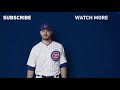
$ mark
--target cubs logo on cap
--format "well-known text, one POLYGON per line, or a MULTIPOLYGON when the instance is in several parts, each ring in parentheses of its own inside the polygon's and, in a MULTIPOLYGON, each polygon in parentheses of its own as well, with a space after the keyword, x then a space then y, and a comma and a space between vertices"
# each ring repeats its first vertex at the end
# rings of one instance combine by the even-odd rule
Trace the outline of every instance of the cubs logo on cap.
POLYGON ((50 25, 48 24, 42 24, 40 29, 43 30, 48 30, 52 31, 52 29, 50 25))
POLYGON ((57 61, 60 59, 60 52, 58 51, 53 51, 51 54, 51 56, 52 60, 57 61))
POLYGON ((44 28, 47 28, 47 25, 44 25, 44 28))

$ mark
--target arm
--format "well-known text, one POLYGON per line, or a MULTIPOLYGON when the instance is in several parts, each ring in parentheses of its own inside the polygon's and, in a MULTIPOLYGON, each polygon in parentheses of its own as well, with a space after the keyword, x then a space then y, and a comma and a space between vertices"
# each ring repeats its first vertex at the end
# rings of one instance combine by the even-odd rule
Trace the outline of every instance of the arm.
POLYGON ((62 47, 61 55, 60 62, 60 66, 61 78, 67 78, 67 65, 66 67, 67 63, 67 60, 65 54, 65 52, 63 46, 62 47))
POLYGON ((62 67, 61 70, 61 77, 63 78, 67 78, 67 68, 66 67, 62 67))
POLYGON ((27 78, 33 78, 33 74, 34 74, 35 67, 32 67, 28 65, 27 76, 27 78))
POLYGON ((27 70, 27 78, 33 78, 34 71, 30 70, 27 70))
POLYGON ((67 72, 66 63, 64 63, 60 65, 61 77, 63 78, 67 78, 67 72))
POLYGON ((27 76, 25 77, 29 78, 33 78, 34 73, 36 64, 35 61, 36 63, 36 57, 37 59, 35 52, 36 54, 36 48, 33 47, 30 53, 27 63, 28 67, 27 72, 27 76))

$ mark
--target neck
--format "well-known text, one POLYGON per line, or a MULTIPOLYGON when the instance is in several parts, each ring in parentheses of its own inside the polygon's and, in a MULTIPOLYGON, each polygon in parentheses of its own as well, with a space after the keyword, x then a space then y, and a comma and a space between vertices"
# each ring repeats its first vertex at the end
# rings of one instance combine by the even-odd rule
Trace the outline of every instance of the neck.
POLYGON ((42 39, 42 43, 46 44, 44 45, 48 45, 53 42, 52 41, 51 39, 47 40, 42 39))

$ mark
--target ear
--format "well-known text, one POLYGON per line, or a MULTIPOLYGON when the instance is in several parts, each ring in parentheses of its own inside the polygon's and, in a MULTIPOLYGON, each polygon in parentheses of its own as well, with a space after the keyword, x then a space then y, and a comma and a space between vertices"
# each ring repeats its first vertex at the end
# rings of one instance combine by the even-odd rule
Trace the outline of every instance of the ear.
POLYGON ((41 35, 41 30, 40 33, 41 35))

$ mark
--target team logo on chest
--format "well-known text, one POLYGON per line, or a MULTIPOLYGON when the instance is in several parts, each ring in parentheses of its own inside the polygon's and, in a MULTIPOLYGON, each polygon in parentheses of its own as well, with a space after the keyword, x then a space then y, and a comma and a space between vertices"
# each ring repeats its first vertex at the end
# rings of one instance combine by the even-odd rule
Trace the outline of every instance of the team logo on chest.
POLYGON ((51 56, 52 60, 57 61, 60 59, 60 52, 58 51, 53 51, 51 54, 51 56))

